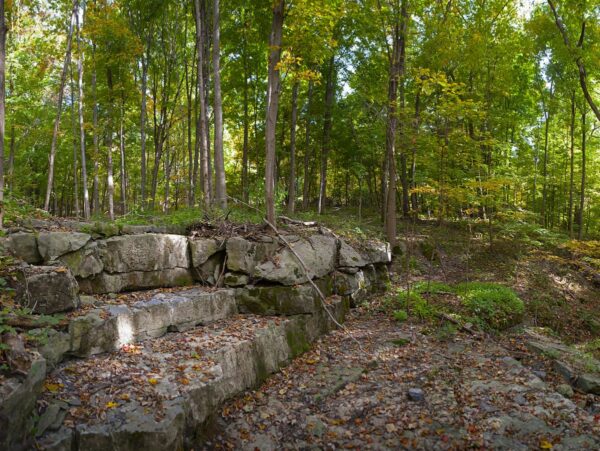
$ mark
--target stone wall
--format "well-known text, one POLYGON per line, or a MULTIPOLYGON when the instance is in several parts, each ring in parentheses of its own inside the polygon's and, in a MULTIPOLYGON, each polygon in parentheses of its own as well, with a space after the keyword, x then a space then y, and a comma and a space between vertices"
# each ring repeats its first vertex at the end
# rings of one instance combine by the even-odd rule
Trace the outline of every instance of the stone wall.
MULTIPOLYGON (((81 232, 53 232, 29 233, 17 232, 4 239, 4 247, 16 257, 24 261, 15 284, 20 302, 40 313, 53 313, 70 310, 78 306, 78 291, 87 294, 105 294, 154 288, 191 285, 195 282, 211 286, 256 287, 247 297, 248 310, 258 309, 271 310, 272 306, 259 306, 251 299, 259 295, 266 298, 276 296, 283 286, 302 286, 309 281, 296 257, 278 237, 266 235, 251 238, 233 237, 195 238, 172 234, 149 233, 115 236, 105 238, 81 232)), ((362 286, 375 283, 386 274, 385 266, 392 259, 389 245, 372 240, 356 246, 332 235, 314 233, 306 236, 287 234, 286 239, 305 263, 309 271, 308 278, 324 281, 323 289, 328 295, 342 291, 359 298, 362 286)), ((311 287, 300 288, 310 297, 311 287)))

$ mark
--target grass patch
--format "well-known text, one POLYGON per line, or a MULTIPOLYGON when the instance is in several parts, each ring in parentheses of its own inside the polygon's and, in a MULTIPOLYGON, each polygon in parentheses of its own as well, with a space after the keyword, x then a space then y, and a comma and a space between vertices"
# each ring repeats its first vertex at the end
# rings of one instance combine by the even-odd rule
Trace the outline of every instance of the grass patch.
POLYGON ((468 311, 492 329, 503 330, 517 324, 522 320, 525 307, 523 302, 512 289, 495 283, 475 282, 470 282, 457 285, 456 291, 461 297, 462 303, 468 311))

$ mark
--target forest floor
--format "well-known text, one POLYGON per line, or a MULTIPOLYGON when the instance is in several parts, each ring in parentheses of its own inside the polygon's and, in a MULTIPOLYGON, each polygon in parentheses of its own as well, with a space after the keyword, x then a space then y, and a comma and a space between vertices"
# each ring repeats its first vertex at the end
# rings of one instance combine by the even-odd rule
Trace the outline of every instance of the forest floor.
MULTIPOLYGON (((395 259, 391 291, 356 308, 344 328, 322 338, 315 347, 259 388, 229 402, 215 420, 212 438, 204 448, 243 449, 463 449, 467 448, 520 449, 598 449, 600 445, 600 396, 571 391, 549 357, 533 353, 526 347, 528 327, 544 328, 545 332, 576 347, 589 356, 598 357, 600 329, 598 319, 600 296, 598 242, 579 243, 529 226, 495 229, 491 247, 486 229, 452 224, 440 226, 431 223, 405 224, 402 236, 403 254, 395 259), (389 307, 397 295, 420 281, 453 285, 469 281, 491 282, 512 288, 526 304, 521 324, 503 332, 486 330, 470 334, 440 317, 419 318, 412 312, 405 323, 393 320, 389 307)), ((456 296, 435 292, 424 296, 433 311, 456 312, 456 296)))
POLYGON ((382 314, 359 309, 346 324, 347 331, 339 330, 323 338, 311 351, 297 359, 280 373, 270 378, 262 387, 228 403, 215 422, 215 434, 206 449, 381 449, 454 449, 477 448, 512 449, 597 449, 600 444, 600 412, 589 409, 589 395, 577 394, 570 400, 554 391, 560 381, 543 359, 529 354, 517 345, 510 350, 493 338, 476 339, 467 334, 458 333, 450 338, 442 338, 427 332, 424 324, 395 322, 382 314))

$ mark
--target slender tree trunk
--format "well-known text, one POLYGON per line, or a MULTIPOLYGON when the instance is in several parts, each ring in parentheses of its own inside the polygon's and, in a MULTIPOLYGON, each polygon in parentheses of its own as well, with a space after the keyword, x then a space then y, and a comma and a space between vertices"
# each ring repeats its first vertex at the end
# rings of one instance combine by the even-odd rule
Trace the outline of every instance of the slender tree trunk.
POLYGON ((288 206, 287 210, 289 214, 293 214, 295 209, 296 197, 296 138, 297 116, 297 100, 298 96, 299 82, 297 81, 293 84, 292 93, 291 127, 290 132, 290 168, 288 188, 288 206))
MULTIPOLYGON (((14 166, 16 145, 15 136, 15 129, 14 124, 11 124, 10 148, 9 152, 8 169, 8 179, 9 189, 12 195, 14 188, 14 166)), ((1 206, 0 211, 1 213, 1 206)), ((1 230, 1 224, 0 227, 1 230)))
POLYGON ((75 88, 72 65, 71 64, 70 77, 70 89, 71 111, 72 140, 73 146, 73 198, 74 202, 73 204, 75 216, 80 218, 79 197, 78 163, 78 144, 77 140, 78 136, 78 132, 76 124, 75 101, 75 88))
POLYGON ((141 178, 140 187, 141 203, 142 209, 147 209, 147 193, 146 189, 147 181, 147 162, 146 139, 147 102, 147 92, 149 56, 149 51, 150 39, 146 41, 145 55, 142 53, 141 62, 142 67, 141 88, 140 123, 140 134, 141 156, 141 178))
POLYGON ((214 174, 211 149, 210 124, 210 80, 211 40, 212 35, 209 23, 209 14, 207 0, 201 0, 200 11, 200 18, 202 23, 203 37, 203 89, 205 108, 204 120, 206 124, 205 128, 206 132, 206 156, 208 180, 209 198, 209 206, 214 203, 215 188, 213 184, 213 180, 214 174))
POLYGON ((199 113, 196 126, 196 145, 199 150, 200 156, 200 166, 205 207, 210 207, 211 201, 211 183, 208 159, 208 152, 207 119, 205 89, 204 76, 204 34, 200 0, 194 0, 195 10, 196 35, 197 57, 197 96, 199 103, 199 113))
POLYGON ((587 138, 586 121, 587 109, 585 103, 582 108, 581 121, 582 127, 581 162, 582 160, 581 175, 580 204, 579 209, 579 216, 578 221, 579 225, 578 234, 579 241, 583 238, 584 222, 585 197, 586 181, 586 136, 587 138))
POLYGON ((572 239, 573 235, 573 215, 574 193, 574 156, 575 136, 575 92, 572 92, 571 101, 571 112, 570 135, 570 171, 569 194, 568 215, 568 219, 567 221, 568 225, 569 235, 572 239))
POLYGON ((214 160, 215 164, 216 200, 218 206, 222 209, 227 209, 227 203, 226 180, 225 173, 223 147, 223 116, 220 69, 220 0, 213 0, 213 52, 212 56, 213 66, 214 104, 214 160))
MULTIPOLYGON (((400 27, 399 32, 400 48, 399 63, 398 86, 400 93, 400 107, 403 112, 405 108, 405 100, 404 77, 406 62, 406 43, 407 37, 408 15, 406 4, 406 0, 402 0, 401 9, 400 27)), ((400 158, 401 166, 402 200, 402 209, 404 217, 408 217, 410 213, 409 194, 409 183, 407 159, 407 148, 403 142, 400 158)), ((405 133, 402 122, 398 122, 399 130, 401 136, 405 133)))
MULTIPOLYGON (((557 27, 563 39, 564 44, 574 57, 574 61, 578 69, 580 85, 585 98, 590 107, 599 121, 600 121, 600 110, 592 98, 587 85, 587 75, 582 55, 579 51, 573 49, 569 39, 567 30, 559 15, 558 14, 555 6, 551 0, 547 0, 554 16, 557 27)), ((582 48, 585 29, 585 23, 583 21, 581 35, 577 47, 582 48)))
POLYGON ((119 129, 120 149, 120 179, 121 195, 120 199, 121 203, 121 212, 124 216, 127 212, 127 182, 126 163, 125 140, 124 129, 125 107, 125 101, 124 96, 121 100, 121 104, 120 125, 119 129))
POLYGON ((48 177, 47 187, 44 205, 44 210, 49 211, 54 182, 54 170, 60 122, 63 104, 64 89, 66 82, 67 72, 70 65, 71 57, 73 30, 78 7, 78 0, 74 0, 70 23, 67 38, 66 52, 61 75, 58 96, 58 102, 57 114, 54 123, 52 142, 49 156, 48 177))
POLYGON ((99 143, 98 125, 99 111, 97 97, 97 76, 95 60, 95 45, 94 43, 92 48, 93 54, 93 69, 91 83, 92 83, 93 103, 93 146, 94 150, 93 167, 92 211, 97 214, 100 210, 99 183, 99 156, 100 158, 99 143))
POLYGON ((274 2, 272 27, 269 42, 270 51, 269 53, 268 72, 266 128, 265 133, 266 145, 265 180, 265 199, 267 211, 267 220, 274 226, 276 222, 274 197, 275 191, 276 137, 276 130, 279 96, 279 63, 281 55, 282 36, 284 16, 284 0, 277 0, 274 2))
POLYGON ((335 94, 335 83, 334 79, 335 75, 335 57, 331 56, 329 64, 325 97, 325 110, 321 160, 321 171, 320 186, 318 206, 318 214, 323 214, 325 206, 326 200, 327 170, 328 162, 328 156, 330 149, 330 138, 332 126, 332 111, 335 94))
POLYGON ((5 14, 5 0, 0 0, 0 229, 3 229, 4 209, 4 156, 5 120, 6 81, 5 78, 6 44, 6 40, 7 30, 5 14))
POLYGON ((305 120, 306 124, 305 129, 305 144, 304 161, 303 184, 303 197, 302 206, 304 210, 308 209, 310 192, 309 190, 310 186, 310 168, 311 148, 310 144, 311 118, 311 111, 314 83, 311 79, 308 84, 307 103, 306 116, 305 120))
POLYGON ((549 134, 550 115, 549 112, 546 112, 545 133, 544 144, 543 177, 543 184, 542 203, 541 212, 542 220, 542 224, 546 227, 548 226, 547 211, 546 213, 547 205, 547 178, 548 156, 549 134))
MULTIPOLYGON (((416 187, 416 158, 418 142, 418 138, 420 130, 420 100, 421 90, 419 89, 415 97, 415 105, 414 128, 414 136, 412 146, 411 173, 411 188, 414 190, 416 187)), ((419 214, 418 213, 418 200, 417 195, 414 191, 411 195, 411 204, 415 215, 419 214)))
POLYGON ((244 8, 243 24, 244 30, 242 44, 242 53, 244 72, 244 90, 243 92, 244 100, 243 109, 244 107, 243 119, 244 123, 243 138, 242 165, 242 197, 245 203, 249 203, 249 180, 248 180, 249 148, 249 85, 248 81, 249 75, 247 48, 246 23, 245 18, 245 10, 244 8))
POLYGON ((78 104, 79 126, 80 142, 81 164, 81 171, 83 191, 83 201, 84 217, 87 221, 90 217, 90 204, 87 175, 87 162, 85 136, 84 107, 83 74, 83 65, 84 53, 81 44, 81 29, 79 19, 79 14, 76 14, 77 41, 78 59, 77 65, 78 69, 78 92, 79 100, 78 104))
MULTIPOLYGON (((192 143, 192 105, 193 83, 193 69, 191 78, 187 55, 187 50, 184 54, 184 58, 186 98, 186 121, 187 142, 186 140, 188 159, 188 207, 193 207, 195 203, 195 184, 194 163, 194 159, 192 143)), ((188 31, 188 20, 185 23, 185 37, 187 43, 188 31)))
POLYGON ((107 127, 107 185, 108 211, 110 220, 114 220, 115 217, 114 212, 114 185, 112 149, 113 143, 113 127, 112 129, 113 117, 112 110, 113 98, 112 94, 113 90, 112 72, 109 67, 107 70, 107 79, 109 94, 109 105, 107 127))

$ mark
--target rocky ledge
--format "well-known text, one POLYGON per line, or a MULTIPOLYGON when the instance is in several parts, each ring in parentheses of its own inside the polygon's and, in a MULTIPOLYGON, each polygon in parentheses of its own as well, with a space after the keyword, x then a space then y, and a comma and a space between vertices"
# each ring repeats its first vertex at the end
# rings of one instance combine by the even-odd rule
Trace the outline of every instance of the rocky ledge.
POLYGON ((50 314, 75 310, 54 329, 30 331, 46 336, 27 373, 0 383, 0 429, 11 433, 0 435, 0 448, 36 442, 49 449, 177 449, 197 442, 208 419, 225 400, 257 384, 305 350, 317 338, 342 322, 349 308, 373 293, 385 290, 389 284, 388 265, 392 258, 388 244, 374 241, 354 245, 331 234, 316 233, 307 235, 288 233, 283 240, 276 236, 198 238, 171 234, 147 233, 106 237, 80 232, 48 231, 33 234, 20 231, 5 238, 2 245, 23 262, 10 278, 20 303, 39 313, 50 314), (202 286, 166 291, 143 301, 103 303, 101 298, 86 296, 82 310, 80 293, 97 295, 159 287, 176 287, 197 282, 202 286), (37 396, 43 398, 32 413, 37 396), (305 273, 296 253, 309 270, 305 273), (47 369, 52 371, 44 383, 47 369))
POLYGON ((105 237, 80 232, 51 231, 36 233, 17 232, 9 235, 2 243, 9 252, 24 262, 17 270, 17 277, 12 278, 20 302, 40 313, 47 314, 71 310, 79 305, 78 292, 89 294, 115 293, 161 287, 172 287, 196 284, 236 287, 261 284, 266 285, 293 286, 307 282, 308 278, 319 279, 337 272, 353 275, 372 272, 391 262, 391 250, 386 243, 374 241, 353 245, 331 234, 313 233, 305 236, 289 233, 284 238, 294 248, 293 253, 278 236, 260 235, 247 238, 237 236, 226 238, 221 237, 197 238, 171 234, 150 233, 105 237), (301 257, 310 272, 305 274, 295 254, 301 257))

